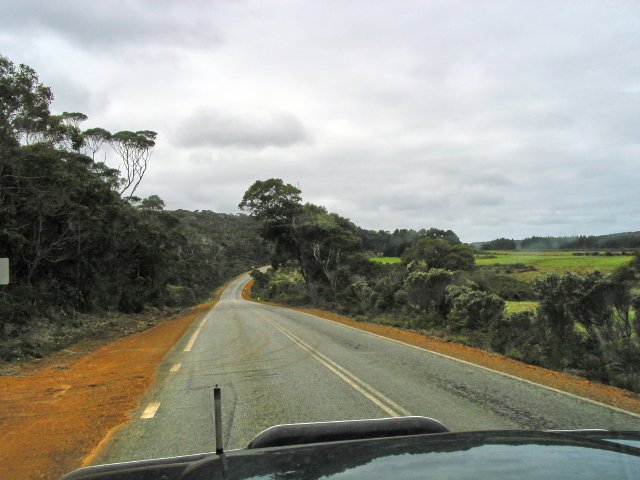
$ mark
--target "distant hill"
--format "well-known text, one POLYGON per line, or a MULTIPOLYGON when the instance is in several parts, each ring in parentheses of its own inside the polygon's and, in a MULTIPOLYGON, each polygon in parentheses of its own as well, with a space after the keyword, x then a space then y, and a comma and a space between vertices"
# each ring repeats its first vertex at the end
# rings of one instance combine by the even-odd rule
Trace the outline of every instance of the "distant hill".
MULTIPOLYGON (((534 236, 519 240, 515 240, 517 250, 569 250, 592 249, 622 249, 627 248, 631 249, 640 248, 640 231, 593 236, 564 236, 560 237, 544 236, 534 236)), ((470 245, 480 251, 484 245, 490 242, 475 242, 470 245)))

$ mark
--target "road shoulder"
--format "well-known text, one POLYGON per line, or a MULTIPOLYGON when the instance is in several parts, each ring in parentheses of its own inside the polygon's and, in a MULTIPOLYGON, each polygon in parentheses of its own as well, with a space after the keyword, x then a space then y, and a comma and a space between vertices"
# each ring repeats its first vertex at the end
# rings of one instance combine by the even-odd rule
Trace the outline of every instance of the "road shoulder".
POLYGON ((67 472, 88 464, 115 431, 130 419, 130 412, 137 408, 142 397, 155 380, 156 370, 162 359, 184 335, 196 320, 212 308, 225 287, 220 287, 213 301, 192 308, 185 314, 165 320, 150 328, 106 344, 88 353, 72 358, 54 356, 46 361, 41 368, 24 372, 20 375, 0 377, 0 444, 3 450, 3 457, 0 461, 0 478, 41 479, 56 479, 67 472))

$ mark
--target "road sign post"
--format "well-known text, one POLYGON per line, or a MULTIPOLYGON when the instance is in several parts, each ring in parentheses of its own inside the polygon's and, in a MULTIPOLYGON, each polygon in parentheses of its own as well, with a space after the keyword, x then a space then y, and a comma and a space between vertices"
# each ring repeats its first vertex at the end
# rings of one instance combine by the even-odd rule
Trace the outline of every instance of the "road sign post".
POLYGON ((7 258, 0 258, 0 285, 5 285, 9 284, 9 259, 7 258))

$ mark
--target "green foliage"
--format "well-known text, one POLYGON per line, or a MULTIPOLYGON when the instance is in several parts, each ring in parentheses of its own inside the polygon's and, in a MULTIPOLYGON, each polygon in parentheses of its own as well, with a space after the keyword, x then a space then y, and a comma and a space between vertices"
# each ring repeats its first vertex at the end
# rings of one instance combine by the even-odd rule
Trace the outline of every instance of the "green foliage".
POLYGON ((510 275, 498 274, 486 269, 477 269, 466 274, 467 278, 476 284, 481 290, 496 294, 505 300, 532 300, 536 297, 532 287, 529 283, 517 279, 510 275))
POLYGON ((493 350, 520 361, 535 364, 544 364, 545 355, 544 348, 546 341, 545 327, 540 322, 533 311, 521 311, 498 317, 490 326, 490 345, 493 350))
POLYGON ((272 179, 263 181, 259 180, 249 187, 239 205, 240 209, 248 211, 251 215, 264 223, 264 235, 270 240, 277 238, 290 227, 296 215, 300 213, 302 209, 300 190, 290 184, 286 184, 280 179, 272 179))
POLYGON ((339 288, 347 286, 350 274, 349 266, 358 263, 362 245, 355 226, 347 219, 335 214, 327 212, 325 208, 310 204, 301 205, 300 190, 277 179, 271 179, 264 181, 257 181, 247 190, 239 207, 250 212, 252 216, 262 222, 262 234, 264 239, 272 244, 271 264, 274 268, 278 268, 292 261, 296 262, 305 281, 310 296, 316 300, 327 290, 335 301, 339 288))
POLYGON ((447 303, 451 306, 450 311, 447 317, 449 324, 454 330, 461 329, 485 329, 500 319, 504 313, 504 300, 494 294, 471 289, 467 287, 461 287, 453 286, 447 289, 446 296, 447 303))
POLYGON ((92 158, 95 162, 95 156, 98 150, 104 145, 110 142, 112 137, 111 133, 106 130, 102 128, 92 128, 85 130, 82 134, 84 141, 84 146, 86 147, 87 151, 91 153, 92 158))
POLYGON ((141 201, 138 208, 145 210, 160 211, 164 210, 165 202, 157 195, 150 195, 141 201))
POLYGON ((537 236, 526 238, 521 241, 521 249, 536 249, 540 250, 555 249, 565 249, 569 250, 576 249, 603 249, 640 248, 640 232, 627 232, 623 233, 597 236, 559 237, 541 237, 537 236))
POLYGON ((515 240, 503 238, 502 237, 497 239, 487 242, 482 245, 482 250, 515 250, 517 246, 515 240))
POLYGON ((550 333, 549 340, 552 353, 552 361, 555 366, 561 366, 566 353, 573 350, 576 342, 574 330, 574 320, 565 306, 572 293, 571 288, 575 276, 567 277, 567 281, 556 274, 548 274, 547 276, 537 279, 533 285, 539 300, 538 314, 550 333))
POLYGON ((412 262, 425 261, 429 268, 440 268, 454 271, 457 270, 472 270, 475 261, 473 249, 467 245, 461 244, 453 244, 441 238, 423 237, 405 251, 402 257, 402 262, 406 265, 412 262))
POLYGON ((120 172, 121 176, 119 187, 119 193, 124 197, 126 193, 128 200, 132 198, 145 174, 148 167, 148 162, 153 148, 155 144, 156 132, 147 130, 133 132, 131 131, 120 131, 110 136, 109 142, 115 152, 120 156, 121 164, 120 172))
POLYGON ((48 128, 50 115, 49 110, 50 103, 53 99, 53 95, 50 89, 39 82, 38 76, 34 70, 28 66, 24 65, 17 67, 8 59, 0 55, 0 142, 6 145, 16 145, 20 139, 27 140, 34 135, 45 134, 48 128))
POLYGON ((453 231, 434 228, 429 228, 428 230, 422 229, 417 231, 410 229, 397 229, 390 234, 386 232, 377 232, 376 237, 378 239, 377 246, 382 244, 382 248, 376 248, 375 251, 382 251, 384 256, 393 257, 400 257, 408 247, 412 246, 419 238, 443 239, 452 244, 459 244, 460 241, 458 237, 453 231), (382 242, 381 236, 386 236, 385 242, 382 242))
POLYGON ((405 280, 405 289, 407 292, 407 300, 409 304, 423 310, 434 310, 443 312, 445 304, 445 293, 447 288, 451 283, 453 279, 453 273, 448 270, 437 268, 428 269, 425 263, 411 268, 405 280))
MULTIPOLYGON (((48 109, 52 96, 50 90, 40 84, 34 71, 25 66, 16 67, 4 57, 0 57, 0 257, 9 257, 11 265, 11 283, 0 288, 0 331, 16 337, 25 329, 44 323, 63 322, 81 312, 112 310, 139 312, 150 306, 185 305, 206 297, 219 284, 255 264, 267 261, 266 251, 258 235, 259 224, 247 216, 219 215, 210 212, 165 212, 163 200, 154 195, 142 200, 138 209, 117 192, 122 183, 119 172, 77 152, 82 144, 90 136, 98 143, 88 145, 89 151, 112 138, 104 129, 90 129, 81 134, 79 126, 87 117, 76 111, 51 116, 48 109)), ((141 179, 156 133, 146 131, 120 132, 113 137, 128 148, 135 187, 141 179)))

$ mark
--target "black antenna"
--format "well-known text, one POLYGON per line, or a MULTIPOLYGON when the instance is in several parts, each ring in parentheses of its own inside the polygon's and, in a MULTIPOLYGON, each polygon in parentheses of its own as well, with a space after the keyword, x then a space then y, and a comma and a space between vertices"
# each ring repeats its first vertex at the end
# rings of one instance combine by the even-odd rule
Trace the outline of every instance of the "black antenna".
POLYGON ((216 454, 223 454, 222 426, 221 399, 221 391, 220 387, 216 384, 213 391, 214 395, 214 419, 215 425, 216 447, 216 454))

